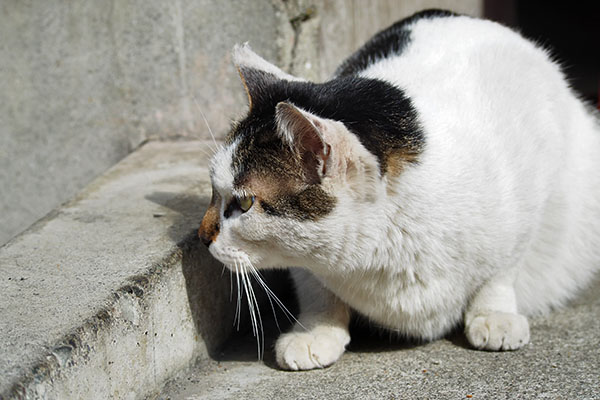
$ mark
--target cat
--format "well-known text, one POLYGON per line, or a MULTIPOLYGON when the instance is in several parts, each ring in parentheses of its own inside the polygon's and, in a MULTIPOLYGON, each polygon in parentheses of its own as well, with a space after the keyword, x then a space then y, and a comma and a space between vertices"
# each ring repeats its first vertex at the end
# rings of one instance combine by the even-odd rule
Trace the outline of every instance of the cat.
POLYGON ((262 268, 291 267, 301 309, 293 330, 280 336, 275 343, 275 359, 282 369, 303 370, 329 366, 340 358, 350 340, 348 325, 353 312, 400 335, 433 341, 463 323, 468 343, 479 350, 515 350, 529 343, 528 317, 562 305, 591 280, 600 263, 600 126, 595 111, 585 107, 570 88, 558 64, 543 49, 498 23, 438 10, 418 13, 383 30, 341 64, 330 81, 316 84, 290 75, 254 53, 247 44, 234 47, 233 57, 248 96, 249 114, 234 125, 224 145, 209 163, 213 194, 198 234, 212 255, 230 268, 246 275, 262 268))

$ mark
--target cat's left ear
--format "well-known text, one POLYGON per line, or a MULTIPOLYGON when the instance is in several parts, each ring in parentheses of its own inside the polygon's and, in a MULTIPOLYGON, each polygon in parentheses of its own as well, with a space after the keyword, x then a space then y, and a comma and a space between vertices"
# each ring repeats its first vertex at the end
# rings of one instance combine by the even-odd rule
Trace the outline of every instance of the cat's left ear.
POLYGON ((323 123, 319 118, 298 108, 291 104, 286 102, 279 102, 276 107, 276 122, 278 132, 283 142, 289 145, 300 160, 308 183, 320 183, 327 173, 328 161, 331 154, 331 146, 326 142, 322 133, 323 123))
POLYGON ((246 43, 242 45, 235 45, 232 52, 233 60, 242 80, 248 96, 249 104, 250 108, 268 95, 270 86, 280 81, 301 81, 303 80, 286 73, 276 66, 270 63, 252 51, 249 45, 246 43))

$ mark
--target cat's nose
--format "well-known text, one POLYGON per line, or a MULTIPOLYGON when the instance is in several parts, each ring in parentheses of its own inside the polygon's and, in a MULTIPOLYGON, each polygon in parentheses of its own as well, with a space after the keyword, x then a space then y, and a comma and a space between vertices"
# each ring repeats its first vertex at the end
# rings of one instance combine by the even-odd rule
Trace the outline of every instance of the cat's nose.
POLYGON ((214 242, 218 235, 220 230, 219 215, 218 210, 214 206, 210 206, 207 210, 203 218, 198 231, 198 235, 202 242, 208 247, 209 247, 212 242, 214 242))
POLYGON ((209 247, 212 242, 212 237, 206 234, 205 230, 201 228, 200 228, 198 232, 198 235, 203 244, 207 247, 209 247))

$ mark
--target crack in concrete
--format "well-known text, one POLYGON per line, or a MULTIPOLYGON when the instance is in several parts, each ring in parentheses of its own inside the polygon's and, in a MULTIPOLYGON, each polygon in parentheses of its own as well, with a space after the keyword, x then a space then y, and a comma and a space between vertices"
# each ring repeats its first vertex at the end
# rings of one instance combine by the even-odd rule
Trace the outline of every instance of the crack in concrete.
POLYGON ((300 39, 302 35, 302 25, 306 22, 316 17, 317 13, 316 7, 311 5, 312 6, 301 7, 296 1, 295 4, 290 4, 286 2, 286 10, 288 15, 288 19, 293 31, 293 42, 291 50, 291 56, 289 65, 287 67, 288 71, 293 74, 297 63, 298 50, 300 39), (297 9, 295 11, 291 8, 297 9))

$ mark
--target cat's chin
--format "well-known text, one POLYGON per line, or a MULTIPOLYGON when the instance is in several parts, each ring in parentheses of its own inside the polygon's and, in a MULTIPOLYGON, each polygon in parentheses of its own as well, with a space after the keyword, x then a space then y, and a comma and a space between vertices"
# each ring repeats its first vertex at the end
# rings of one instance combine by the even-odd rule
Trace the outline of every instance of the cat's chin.
POLYGON ((231 270, 240 272, 250 268, 257 269, 263 266, 264 262, 258 257, 249 255, 243 250, 231 247, 223 247, 213 244, 209 248, 210 253, 218 260, 231 270))
POLYGON ((230 247, 221 248, 221 247, 213 243, 209 248, 210 253, 218 260, 232 269, 237 265, 251 264, 252 262, 247 254, 241 250, 230 247))

